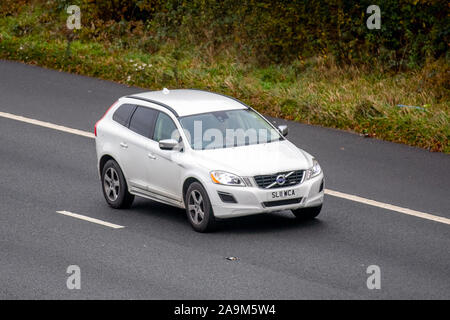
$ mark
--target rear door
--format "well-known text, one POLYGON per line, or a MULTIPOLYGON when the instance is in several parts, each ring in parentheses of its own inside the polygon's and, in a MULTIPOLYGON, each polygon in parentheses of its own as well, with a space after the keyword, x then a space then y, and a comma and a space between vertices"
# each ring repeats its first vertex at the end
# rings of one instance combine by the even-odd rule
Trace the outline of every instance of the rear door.
POLYGON ((152 134, 157 114, 156 110, 147 107, 137 106, 129 122, 129 129, 120 143, 122 150, 124 171, 129 184, 130 189, 134 189, 140 192, 144 192, 147 191, 148 183, 148 173, 147 173, 150 159, 148 153, 150 141, 150 137, 152 134))
POLYGON ((112 118, 113 120, 114 126, 111 126, 109 131, 110 139, 107 140, 107 143, 111 144, 110 150, 114 150, 114 153, 112 154, 119 164, 126 177, 128 177, 126 165, 128 156, 127 151, 123 146, 129 139, 129 128, 128 130, 129 121, 136 108, 135 104, 129 104, 125 103, 125 104, 120 105, 114 113, 112 118))

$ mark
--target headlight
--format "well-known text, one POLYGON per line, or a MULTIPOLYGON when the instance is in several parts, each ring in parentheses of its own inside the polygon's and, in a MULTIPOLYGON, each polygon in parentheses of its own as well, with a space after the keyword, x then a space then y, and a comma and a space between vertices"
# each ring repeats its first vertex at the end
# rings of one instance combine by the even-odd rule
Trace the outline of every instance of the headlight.
POLYGON ((227 185, 240 186, 245 186, 245 184, 242 178, 236 175, 227 172, 221 171, 211 171, 210 174, 212 181, 217 184, 227 185))
POLYGON ((313 165, 311 168, 307 170, 306 175, 306 180, 310 179, 320 174, 322 170, 317 160, 315 159, 313 159, 313 165))

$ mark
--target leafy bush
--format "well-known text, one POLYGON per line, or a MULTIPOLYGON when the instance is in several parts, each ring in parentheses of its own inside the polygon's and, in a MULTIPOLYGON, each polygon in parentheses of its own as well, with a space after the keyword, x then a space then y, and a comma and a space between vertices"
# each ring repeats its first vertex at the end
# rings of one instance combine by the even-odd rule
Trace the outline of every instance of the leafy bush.
POLYGON ((215 2, 208 0, 127 1, 61 0, 0 0, 0 59, 10 59, 80 74, 88 75, 149 89, 174 88, 200 88, 235 96, 267 115, 358 132, 370 136, 450 153, 450 75, 448 45, 449 22, 444 1, 404 1, 378 0, 382 13, 381 30, 367 30, 366 25, 368 0, 356 5, 343 0, 280 1, 226 0, 215 2), (82 11, 82 30, 67 31, 65 8, 70 4, 79 4, 82 11))
MULTIPOLYGON (((199 43, 215 52, 231 46, 239 50, 243 57, 255 60, 259 63, 288 62, 300 56, 304 58, 320 55, 331 56, 339 63, 369 63, 382 62, 385 68, 397 70, 407 67, 422 66, 427 57, 438 58, 446 53, 449 41, 450 21, 447 9, 447 0, 380 0, 376 2, 381 9, 381 30, 369 30, 366 26, 366 21, 369 15, 366 10, 373 0, 363 0, 358 2, 339 0, 130 0, 59 0, 53 5, 60 9, 69 4, 78 3, 82 9, 84 21, 97 27, 92 30, 98 30, 108 21, 139 21, 147 27, 147 31, 159 38, 168 39, 175 39, 180 42, 199 43)), ((99 35, 93 31, 90 36, 99 35)))

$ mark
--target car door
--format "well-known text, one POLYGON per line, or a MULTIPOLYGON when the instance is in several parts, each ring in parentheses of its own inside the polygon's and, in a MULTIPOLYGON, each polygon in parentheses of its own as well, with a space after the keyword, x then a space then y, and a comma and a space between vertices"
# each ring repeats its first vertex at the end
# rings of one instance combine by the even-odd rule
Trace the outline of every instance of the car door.
POLYGON ((179 140, 179 132, 172 118, 166 113, 159 111, 156 120, 153 133, 152 142, 149 146, 149 156, 153 159, 149 173, 149 179, 150 181, 149 190, 157 194, 178 202, 182 202, 181 186, 180 179, 182 166, 181 168, 182 159, 185 154, 179 150, 161 150, 159 147, 159 141, 161 140, 173 138, 179 140))
POLYGON ((112 154, 116 159, 125 175, 128 179, 128 151, 126 148, 127 142, 129 139, 129 130, 128 128, 130 119, 136 109, 136 105, 132 104, 125 103, 120 105, 114 113, 112 118, 115 124, 111 128, 109 134, 111 138, 109 142, 111 145, 110 149, 115 151, 112 154))
POLYGON ((123 156, 124 171, 127 179, 130 185, 130 190, 142 193, 146 193, 148 188, 149 182, 148 170, 150 160, 148 150, 151 143, 150 139, 158 112, 154 109, 146 107, 137 106, 129 122, 129 128, 126 135, 124 135, 120 144, 123 156))

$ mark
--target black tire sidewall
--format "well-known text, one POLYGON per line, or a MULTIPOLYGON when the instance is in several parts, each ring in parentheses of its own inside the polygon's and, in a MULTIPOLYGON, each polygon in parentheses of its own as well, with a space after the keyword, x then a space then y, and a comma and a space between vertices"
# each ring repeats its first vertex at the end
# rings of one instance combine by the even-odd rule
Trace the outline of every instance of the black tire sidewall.
POLYGON ((205 232, 209 231, 213 229, 215 225, 215 219, 209 197, 206 191, 202 185, 197 182, 193 182, 188 188, 185 197, 186 212, 188 220, 195 231, 201 232, 205 232), (189 197, 192 191, 196 190, 200 192, 202 196, 204 203, 204 207, 205 213, 204 220, 199 224, 193 223, 192 219, 189 212, 188 205, 189 197))
POLYGON ((319 215, 321 211, 322 207, 322 205, 315 207, 298 208, 300 209, 298 209, 292 210, 292 212, 296 217, 297 219, 304 220, 313 219, 319 215))
POLYGON ((113 160, 108 160, 102 170, 102 179, 101 179, 103 195, 104 195, 105 199, 108 204, 109 205, 114 208, 120 208, 124 205, 128 191, 127 188, 127 184, 121 169, 117 162, 113 160), (105 192, 104 185, 104 177, 106 173, 107 170, 112 167, 116 170, 117 174, 118 172, 119 178, 120 188, 118 197, 115 201, 111 201, 107 196, 105 192))

